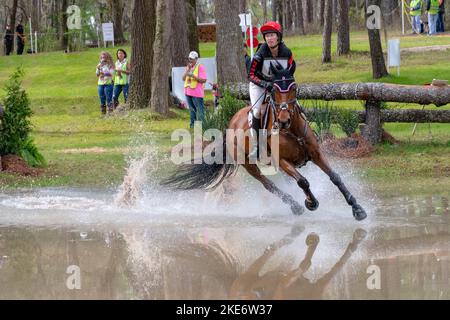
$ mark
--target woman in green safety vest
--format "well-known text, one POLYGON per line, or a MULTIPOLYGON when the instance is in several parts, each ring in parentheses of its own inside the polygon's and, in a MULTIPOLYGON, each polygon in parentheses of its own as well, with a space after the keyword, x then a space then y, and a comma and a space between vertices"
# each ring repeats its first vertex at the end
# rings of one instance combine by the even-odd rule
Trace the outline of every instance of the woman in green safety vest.
POLYGON ((421 32, 421 19, 420 19, 422 11, 422 0, 412 0, 410 3, 410 12, 412 23, 412 29, 413 33, 415 33, 420 34, 421 32))
POLYGON ((127 59, 127 54, 125 50, 119 49, 116 54, 118 59, 115 64, 115 72, 116 70, 114 81, 114 91, 113 95, 114 107, 115 109, 119 104, 119 98, 122 91, 123 91, 125 104, 127 102, 128 96, 129 80, 130 70, 130 65, 127 59))
POLYGON ((108 111, 111 113, 113 110, 113 82, 115 70, 114 67, 114 63, 111 56, 108 52, 102 52, 100 55, 100 63, 97 65, 96 74, 98 78, 98 90, 101 106, 101 113, 106 115, 106 108, 108 105, 108 111))
POLYGON ((427 0, 428 21, 429 29, 429 34, 430 36, 436 34, 437 30, 438 14, 439 12, 440 0, 427 0))

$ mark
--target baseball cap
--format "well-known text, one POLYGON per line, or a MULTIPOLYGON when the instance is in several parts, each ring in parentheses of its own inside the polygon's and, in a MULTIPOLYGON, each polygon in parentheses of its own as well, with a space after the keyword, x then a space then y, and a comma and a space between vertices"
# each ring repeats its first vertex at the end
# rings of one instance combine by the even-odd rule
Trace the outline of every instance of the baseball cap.
POLYGON ((196 51, 192 51, 191 53, 190 51, 189 58, 192 59, 198 59, 198 57, 199 57, 197 52, 196 51))

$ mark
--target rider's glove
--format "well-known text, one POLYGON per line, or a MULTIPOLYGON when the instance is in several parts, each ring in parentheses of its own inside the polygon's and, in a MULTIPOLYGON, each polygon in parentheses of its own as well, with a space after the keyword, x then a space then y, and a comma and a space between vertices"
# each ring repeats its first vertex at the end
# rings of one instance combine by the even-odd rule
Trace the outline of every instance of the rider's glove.
POLYGON ((262 83, 261 83, 264 88, 265 88, 268 93, 269 91, 269 93, 273 91, 273 84, 270 82, 266 81, 262 81, 262 83))

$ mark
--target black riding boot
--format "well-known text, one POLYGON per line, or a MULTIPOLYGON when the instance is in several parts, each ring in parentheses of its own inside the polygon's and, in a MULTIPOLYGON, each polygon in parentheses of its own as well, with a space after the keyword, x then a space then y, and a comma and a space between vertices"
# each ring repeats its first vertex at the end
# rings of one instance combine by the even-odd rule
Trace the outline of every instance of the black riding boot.
POLYGON ((106 115, 107 110, 106 105, 102 105, 100 106, 102 115, 106 115))
POLYGON ((249 155, 249 159, 256 160, 258 159, 259 153, 259 137, 260 123, 260 119, 255 118, 254 114, 253 116, 252 114, 252 121, 251 142, 251 147, 249 155))

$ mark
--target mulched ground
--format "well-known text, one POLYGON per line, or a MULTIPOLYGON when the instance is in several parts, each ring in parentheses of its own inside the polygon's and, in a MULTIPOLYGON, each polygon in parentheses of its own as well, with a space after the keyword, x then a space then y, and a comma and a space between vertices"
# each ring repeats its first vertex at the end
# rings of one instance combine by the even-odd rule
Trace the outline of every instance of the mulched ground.
POLYGON ((321 145, 321 149, 327 154, 333 156, 341 158, 359 158, 367 156, 371 154, 375 149, 372 145, 359 134, 353 134, 351 137, 341 138, 338 139, 331 136, 327 136, 323 141, 321 145))
POLYGON ((39 169, 29 167, 25 161, 21 157, 14 155, 7 155, 1 157, 1 161, 0 165, 2 170, 9 173, 14 173, 23 176, 31 176, 36 177, 40 175, 43 171, 39 169))

